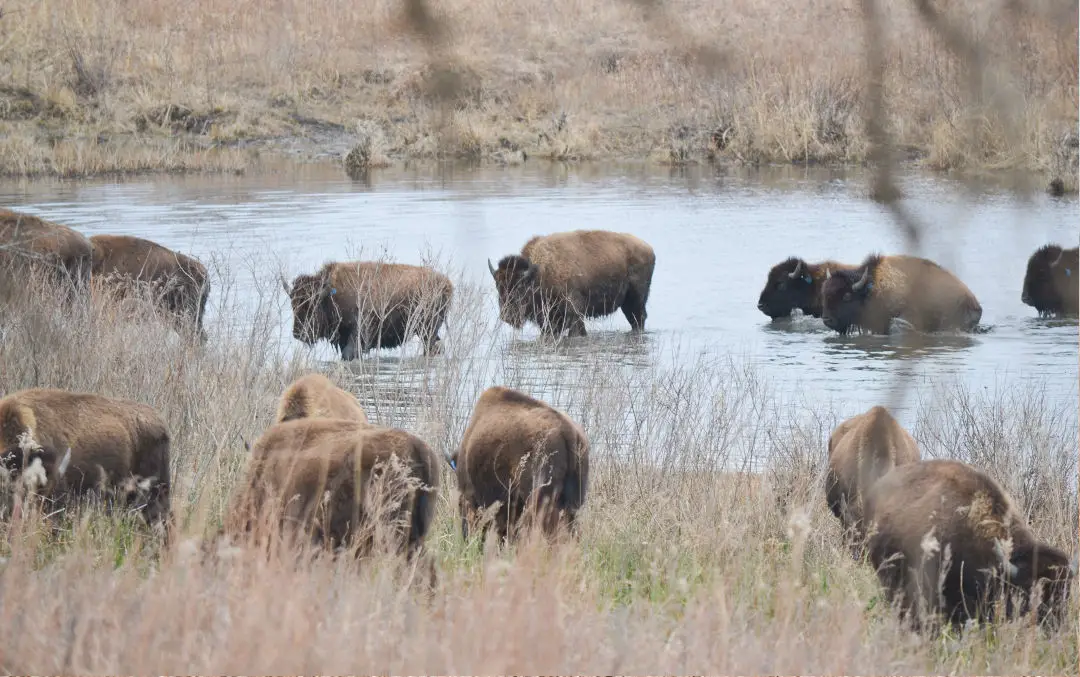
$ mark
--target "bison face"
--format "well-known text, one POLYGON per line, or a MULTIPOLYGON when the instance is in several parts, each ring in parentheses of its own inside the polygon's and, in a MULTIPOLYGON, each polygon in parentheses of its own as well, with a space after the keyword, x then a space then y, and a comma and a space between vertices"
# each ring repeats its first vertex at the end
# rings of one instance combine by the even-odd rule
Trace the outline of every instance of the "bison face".
POLYGON ((839 271, 829 273, 822 290, 822 318, 826 326, 842 334, 847 334, 853 326, 857 326, 863 309, 869 295, 873 288, 873 282, 870 278, 869 270, 864 267, 855 271, 839 271))
POLYGON ((299 275, 294 279, 291 289, 285 288, 290 297, 294 317, 293 328, 293 337, 311 346, 320 338, 330 336, 332 307, 331 296, 337 291, 330 287, 328 281, 316 276, 308 275, 299 275))
POLYGON ((775 266, 770 270, 766 284, 760 295, 757 306, 759 310, 771 318, 776 319, 789 316, 794 309, 798 308, 817 316, 821 312, 814 312, 815 308, 814 288, 813 279, 804 261, 793 257, 775 266))
POLYGON ((1038 621, 1053 626, 1059 625, 1067 606, 1070 588, 1077 574, 1075 562, 1070 562, 1066 554, 1052 547, 1041 545, 1036 545, 1012 551, 1010 559, 1009 583, 1015 588, 1010 592, 1019 596, 1017 608, 1012 599, 1007 600, 1007 616, 1022 615, 1030 612, 1034 602, 1038 621))
POLYGON ((68 448, 62 457, 55 449, 36 445, 23 445, 10 448, 0 456, 0 464, 8 473, 10 478, 15 481, 20 481, 28 492, 49 495, 68 469, 71 458, 71 448, 68 448))
POLYGON ((1062 308, 1061 296, 1056 288, 1051 265, 1062 256, 1062 248, 1055 245, 1048 245, 1036 251, 1029 259, 1023 286, 1021 301, 1025 304, 1033 307, 1041 314, 1060 312, 1062 308))
POLYGON ((516 329, 521 329, 531 314, 533 296, 537 290, 538 276, 538 268, 527 259, 519 256, 507 256, 500 261, 497 269, 488 261, 489 269, 495 281, 499 302, 499 311, 500 319, 516 329))

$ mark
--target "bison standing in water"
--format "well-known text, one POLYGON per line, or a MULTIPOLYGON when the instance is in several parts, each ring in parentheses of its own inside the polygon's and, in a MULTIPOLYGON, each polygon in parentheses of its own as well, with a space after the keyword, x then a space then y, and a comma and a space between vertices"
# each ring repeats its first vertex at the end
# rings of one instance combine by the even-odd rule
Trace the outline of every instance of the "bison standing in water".
POLYGON ((196 259, 146 239, 124 235, 96 235, 89 238, 93 248, 93 271, 95 286, 99 285, 120 299, 129 294, 135 286, 149 286, 160 308, 172 317, 178 330, 196 335, 201 343, 206 342, 203 320, 210 290, 207 268, 196 259))
POLYGON ((296 379, 283 393, 278 405, 276 417, 277 423, 306 418, 333 418, 368 423, 366 414, 357 399, 350 393, 338 387, 325 376, 317 373, 311 373, 296 379))
POLYGON ((523 247, 520 255, 509 255, 500 260, 497 267, 487 261, 498 293, 501 320, 519 330, 528 321, 537 324, 543 333, 557 338, 567 331, 570 336, 586 336, 584 318, 604 317, 621 308, 633 331, 643 331, 647 315, 646 310, 655 263, 655 255, 651 246, 634 235, 604 231, 575 231, 533 237, 523 247))
POLYGON ((1024 280, 1021 299, 1024 304, 1034 307, 1041 315, 1078 315, 1078 293, 1080 278, 1078 263, 1080 248, 1063 249, 1057 245, 1051 244, 1043 247, 1034 252, 1029 259, 1024 280))
POLYGON ((45 273, 50 280, 72 290, 84 289, 90 280, 92 263, 92 246, 88 239, 71 228, 45 220, 35 216, 6 209, 0 209, 0 296, 5 296, 14 290, 25 288, 27 281, 23 274, 36 272, 45 273))
POLYGON ((890 601, 900 594, 901 611, 915 626, 921 625, 919 612, 937 614, 958 627, 970 619, 993 620, 995 603, 1003 600, 1006 619, 1031 612, 1033 599, 1038 621, 1060 622, 1065 610, 1076 567, 1061 550, 1037 541, 1009 496, 993 479, 969 465, 953 460, 928 460, 897 467, 882 478, 868 491, 865 504, 866 518, 870 527, 869 556, 890 601))
POLYGON ((467 535, 469 524, 475 521, 477 514, 497 503, 499 507, 494 516, 494 528, 502 539, 510 537, 523 517, 527 522, 536 518, 544 534, 554 535, 561 519, 574 529, 576 515, 584 502, 588 484, 589 462, 589 443, 582 429, 564 413, 517 390, 496 386, 485 391, 478 400, 459 449, 448 460, 456 472, 459 486, 463 533, 467 535))
POLYGON ((812 265, 800 258, 791 257, 771 268, 765 286, 760 293, 757 308, 772 319, 787 317, 796 309, 819 319, 822 314, 821 292, 827 277, 831 271, 842 270, 851 270, 857 267, 826 260, 812 265))
POLYGON ((444 324, 452 300, 453 286, 448 277, 427 267, 391 263, 357 262, 325 263, 315 275, 298 275, 290 286, 282 280, 282 284, 290 298, 294 317, 293 336, 311 346, 321 339, 329 340, 339 351, 343 360, 351 360, 372 349, 398 347, 415 334, 424 344, 427 355, 441 351, 439 331, 444 324))
POLYGON ((827 327, 846 335, 854 326, 879 334, 888 334, 890 321, 897 317, 909 323, 918 331, 929 332, 956 329, 969 331, 975 328, 982 316, 982 308, 971 290, 954 275, 937 264, 926 259, 902 255, 891 256, 871 255, 857 269, 831 271, 827 277, 822 294, 822 317, 827 327))

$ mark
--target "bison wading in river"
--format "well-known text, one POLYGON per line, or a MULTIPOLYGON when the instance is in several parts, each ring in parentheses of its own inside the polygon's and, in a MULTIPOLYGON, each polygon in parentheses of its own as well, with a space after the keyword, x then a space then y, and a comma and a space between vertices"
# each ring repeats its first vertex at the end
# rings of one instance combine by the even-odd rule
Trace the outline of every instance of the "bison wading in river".
POLYGON ((88 239, 71 228, 45 220, 35 216, 6 209, 0 209, 0 299, 26 288, 28 274, 43 274, 47 280, 73 292, 86 288, 90 280, 92 263, 92 246, 88 239))
POLYGON ((448 459, 456 473, 459 486, 463 534, 467 536, 470 524, 474 524, 481 513, 498 503, 498 508, 493 517, 495 531, 503 539, 512 538, 519 528, 537 522, 542 532, 550 536, 555 534, 561 520, 574 530, 576 515, 584 502, 588 485, 589 463, 589 443, 582 429, 564 413, 517 390, 496 386, 485 391, 478 400, 458 451, 448 459))
POLYGON ((825 261, 814 264, 808 263, 801 258, 791 257, 771 268, 765 286, 760 293, 757 308, 772 319, 788 317, 794 309, 799 309, 805 314, 820 318, 822 314, 821 292, 825 281, 831 271, 840 270, 851 270, 858 267, 833 261, 825 261))
POLYGON ((1080 271, 1078 267, 1080 248, 1063 249, 1059 246, 1051 244, 1043 247, 1034 252, 1029 259, 1024 280, 1021 299, 1024 304, 1034 307, 1042 315, 1078 315, 1078 282, 1080 282, 1080 271))
POLYGON ((865 513, 870 532, 869 557, 891 602, 899 595, 900 612, 917 627, 923 614, 938 615, 959 628, 969 619, 993 620, 996 602, 1003 601, 1006 619, 1031 612, 1033 591, 1037 620, 1057 624, 1064 615, 1076 567, 1061 550, 1037 541, 1008 494, 990 477, 967 464, 952 460, 928 460, 897 467, 872 486, 866 496, 865 513))
POLYGON ((822 293, 822 317, 826 326, 844 335, 856 326, 877 334, 888 334, 891 319, 898 318, 910 323, 916 331, 929 332, 955 329, 969 331, 976 327, 982 316, 981 306, 969 288, 954 275, 937 264, 926 259, 903 255, 888 256, 870 255, 857 269, 829 271, 822 293))
POLYGON ((324 264, 315 275, 301 274, 294 279, 291 287, 282 279, 282 284, 290 298, 293 312, 293 336, 311 346, 321 339, 329 340, 339 351, 343 360, 355 360, 361 353, 378 348, 398 347, 415 334, 423 342, 427 355, 441 352, 439 330, 443 326, 452 300, 453 286, 448 277, 427 267, 392 263, 357 261, 324 264))
POLYGON ((210 291, 209 277, 205 265, 193 258, 146 239, 124 235, 95 235, 90 238, 93 250, 93 273, 95 287, 100 287, 119 300, 141 287, 149 288, 157 305, 171 317, 178 331, 197 337, 201 344, 206 342, 203 320, 210 291))
POLYGON ((604 317, 621 308, 633 331, 643 331, 647 315, 646 309, 655 263, 655 255, 651 246, 634 235, 604 231, 574 231, 534 237, 523 246, 520 255, 509 255, 500 260, 497 267, 487 262, 498 292, 500 319, 516 329, 522 328, 527 320, 537 324, 543 334, 557 338, 567 331, 570 336, 586 336, 584 318, 604 317))
POLYGON ((279 402, 276 417, 277 423, 306 418, 329 418, 355 421, 361 423, 369 423, 366 414, 356 398, 350 393, 338 387, 323 374, 311 373, 298 378, 285 390, 279 402))

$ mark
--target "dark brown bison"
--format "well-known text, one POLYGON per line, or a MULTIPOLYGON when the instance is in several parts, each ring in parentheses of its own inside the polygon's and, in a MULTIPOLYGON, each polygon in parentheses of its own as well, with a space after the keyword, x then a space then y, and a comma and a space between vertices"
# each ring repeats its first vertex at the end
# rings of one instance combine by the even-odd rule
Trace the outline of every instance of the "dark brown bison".
POLYGON ((819 319, 822 314, 821 292, 826 278, 831 270, 851 270, 857 267, 832 261, 825 261, 813 264, 807 262, 800 258, 791 257, 771 268, 765 286, 760 293, 757 307, 763 313, 773 319, 787 317, 796 309, 819 319))
POLYGON ((954 275, 934 262, 921 258, 902 255, 891 256, 871 255, 857 269, 829 271, 822 293, 822 316, 826 326, 844 335, 856 326, 877 334, 888 334, 891 319, 898 318, 910 323, 916 330, 927 332, 957 329, 971 331, 983 316, 981 306, 969 288, 954 275))
POLYGON ((171 316, 178 330, 195 334, 202 343, 206 341, 203 320, 210 291, 210 283, 206 267, 198 260, 145 239, 124 235, 96 235, 89 238, 93 248, 93 272, 95 285, 121 299, 137 287, 149 288, 162 309, 171 316))
POLYGON ((865 498, 865 515, 870 529, 869 556, 890 601, 899 599, 902 614, 919 627, 923 613, 937 614, 960 628, 968 619, 993 620, 997 601, 1002 601, 1007 619, 1030 612, 1034 598, 1038 620, 1061 621, 1075 569, 1061 550, 1037 541, 1007 493, 987 475, 966 464, 952 460, 928 460, 897 467, 872 486, 865 498))
POLYGON ((574 529, 576 515, 584 502, 588 484, 589 462, 589 443, 582 429, 566 415, 545 403, 513 389, 497 386, 485 391, 478 400, 459 449, 447 459, 456 471, 459 486, 463 533, 467 535, 470 524, 475 523, 481 512, 498 503, 499 507, 493 518, 495 530, 502 539, 513 537, 516 527, 526 525, 535 519, 546 534, 554 535, 561 520, 574 529))
POLYGON ((263 525, 278 529, 288 538, 301 534, 313 544, 337 551, 355 545, 357 556, 368 554, 387 537, 392 550, 413 556, 420 548, 432 522, 439 483, 438 457, 422 440, 404 431, 371 426, 357 421, 320 418, 307 418, 278 423, 267 430, 252 446, 247 476, 235 497, 226 522, 225 534, 237 537, 248 535, 260 542, 263 525))
POLYGON ((1078 269, 1078 254, 1080 248, 1064 249, 1057 245, 1051 244, 1043 247, 1034 252, 1029 259, 1023 285, 1022 302, 1033 307, 1042 315, 1078 315, 1078 280, 1080 276, 1078 269))
POLYGON ((44 220, 36 216, 0 208, 0 292, 7 293, 11 291, 10 286, 15 284, 17 289, 25 285, 24 273, 41 272, 51 281, 62 285, 74 291, 86 287, 91 277, 92 248, 89 240, 71 228, 44 220))
POLYGON ((368 422, 365 412, 355 397, 350 393, 338 387, 325 376, 317 373, 311 373, 296 379, 284 392, 279 402, 276 417, 277 423, 306 418, 327 418, 348 420, 364 423, 368 422))
POLYGON ((863 513, 863 498, 870 487, 894 467, 919 461, 921 456, 918 446, 913 438, 884 407, 874 406, 867 411, 841 422, 833 431, 828 442, 828 468, 825 481, 826 499, 831 510, 846 528, 860 532, 863 513))
POLYGON ((100 496, 121 493, 128 508, 138 498, 137 506, 148 523, 168 526, 170 519, 170 437, 162 417, 149 406, 134 401, 55 389, 27 389, 10 394, 0 400, 0 460, 11 476, 17 479, 27 471, 39 476, 36 480, 28 476, 21 480, 37 484, 36 493, 57 500, 91 494, 100 496))
POLYGON ((426 352, 432 354, 440 351, 439 330, 444 324, 452 300, 453 286, 448 277, 427 267, 379 262, 326 263, 315 275, 298 275, 290 286, 281 281, 291 300, 294 318, 293 337, 310 345, 324 338, 336 346, 344 360, 351 360, 372 349, 397 347, 416 334, 424 344, 426 352))
POLYGON ((537 324, 545 335, 560 337, 565 330, 571 336, 586 336, 584 318, 604 317, 621 308, 633 331, 643 330, 647 315, 646 310, 655 262, 655 255, 650 245, 633 235, 603 231, 575 231, 533 237, 523 247, 520 255, 509 255, 499 261, 497 268, 488 261, 489 269, 494 278, 498 295, 501 320, 519 330, 528 321, 537 324))

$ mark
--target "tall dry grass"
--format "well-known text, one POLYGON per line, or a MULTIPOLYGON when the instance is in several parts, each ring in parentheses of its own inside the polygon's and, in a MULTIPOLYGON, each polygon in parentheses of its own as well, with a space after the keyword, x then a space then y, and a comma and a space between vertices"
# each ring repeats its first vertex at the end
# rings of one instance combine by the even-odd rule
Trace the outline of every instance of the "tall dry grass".
MULTIPOLYGON (((821 490, 827 435, 845 414, 778 392, 739 362, 689 357, 673 368, 657 366, 647 351, 617 364, 610 355, 574 353, 568 346, 538 346, 501 340, 490 291, 473 287, 454 276, 457 286, 442 356, 425 357, 415 341, 400 352, 367 355, 359 364, 320 364, 280 330, 290 319, 275 276, 262 278, 258 299, 236 299, 228 284, 216 284, 206 347, 177 340, 164 323, 121 319, 97 300, 64 308, 38 300, 11 300, 0 324, 0 392, 44 385, 130 397, 160 409, 173 434, 174 504, 181 544, 165 552, 129 518, 86 512, 61 519, 66 528, 52 533, 27 527, 10 535, 0 580, 0 668, 7 672, 393 672, 398 673, 649 672, 1066 674, 1076 668, 1079 596, 1074 590, 1067 625, 1054 635, 1020 621, 942 637, 920 637, 903 630, 884 603, 870 567, 851 559, 821 490), (494 382, 515 385, 547 398, 582 423, 592 443, 592 480, 577 540, 550 547, 527 541, 506 550, 459 537, 454 480, 445 467, 435 523, 427 544, 440 580, 432 593, 401 560, 386 556, 363 562, 261 558, 228 549, 218 558, 193 557, 188 541, 215 529, 244 468, 244 440, 252 441, 272 421, 276 398, 293 377, 320 368, 361 397, 373 422, 406 427, 441 452, 457 444, 476 396, 494 382)), ((963 457, 985 468, 1022 502, 1039 537, 1073 553, 1077 548, 1077 408, 1046 399, 1038 389, 980 395, 945 385, 927 394, 915 433, 926 455, 963 457)))
MULTIPOLYGON (((167 3, 156 0, 17 0, 0 18, 0 172, 22 175, 243 166, 244 156, 207 151, 258 146, 318 155, 338 155, 354 147, 349 164, 360 169, 398 159, 459 157, 515 163, 532 156, 559 159, 645 158, 675 164, 713 159, 743 162, 861 162, 871 158, 865 116, 867 30, 861 2, 747 1, 719 5, 699 0, 585 3, 569 0, 541 3, 495 1, 299 0, 167 3)), ((873 43, 882 60, 883 124, 898 152, 936 168, 1009 169, 1047 173, 1075 188, 1077 171, 1077 3, 1058 0, 935 3, 915 0, 880 4, 882 36, 873 43)))

